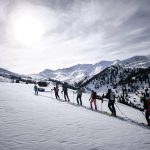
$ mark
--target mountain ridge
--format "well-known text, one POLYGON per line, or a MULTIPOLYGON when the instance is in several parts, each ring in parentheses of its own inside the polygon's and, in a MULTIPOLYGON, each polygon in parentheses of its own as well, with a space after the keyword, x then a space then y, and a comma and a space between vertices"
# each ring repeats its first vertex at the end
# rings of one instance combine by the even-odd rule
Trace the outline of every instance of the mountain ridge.
POLYGON ((73 84, 74 82, 78 82, 86 77, 90 77, 101 71, 105 68, 114 63, 112 62, 114 61, 101 61, 95 64, 79 64, 66 68, 58 69, 53 71, 51 70, 46 69, 39 73, 39 75, 43 76, 43 77, 55 79, 62 81, 69 82, 73 84))
POLYGON ((94 64, 79 64, 66 68, 58 69, 56 70, 46 69, 39 73, 38 75, 42 77, 54 79, 64 82, 67 82, 73 84, 77 82, 79 82, 85 79, 85 78, 88 79, 92 77, 106 68, 112 65, 118 64, 125 68, 130 68, 128 67, 135 68, 146 68, 150 66, 150 55, 146 56, 142 55, 141 56, 137 55, 138 56, 135 56, 122 60, 107 61, 104 60, 96 63, 94 64))
MULTIPOLYGON (((122 60, 107 61, 104 60, 96 63, 94 64, 77 64, 67 68, 58 69, 54 70, 50 69, 45 69, 37 74, 32 74, 27 76, 29 76, 35 80, 50 79, 57 80, 63 82, 67 82, 70 84, 75 85, 75 84, 91 78, 102 71, 106 68, 113 65, 119 65, 123 67, 124 68, 146 68, 150 66, 150 55, 145 56, 143 55, 139 56, 135 56, 122 60)), ((0 74, 8 76, 8 75, 12 75, 23 76, 18 74, 7 70, 2 68, 0 68, 0 74)))

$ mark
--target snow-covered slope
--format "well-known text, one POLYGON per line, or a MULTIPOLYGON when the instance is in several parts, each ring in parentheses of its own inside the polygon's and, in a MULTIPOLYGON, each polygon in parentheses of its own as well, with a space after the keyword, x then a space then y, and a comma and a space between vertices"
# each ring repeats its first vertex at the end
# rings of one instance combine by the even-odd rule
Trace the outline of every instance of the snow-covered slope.
MULTIPOLYGON (((80 64, 67 68, 60 69, 56 70, 53 70, 47 69, 39 73, 38 75, 42 77, 49 78, 60 81, 65 81, 71 84, 77 83, 82 81, 90 79, 92 77, 106 68, 112 65, 116 65, 117 64, 125 68, 129 68, 127 67, 134 68, 145 68, 150 66, 150 57, 148 56, 136 56, 129 58, 125 60, 119 61, 121 60, 109 61, 100 61, 99 63, 93 64, 80 64)), ((34 75, 31 75, 31 77, 34 77, 34 75)))
POLYGON ((30 74, 29 76, 33 79, 37 81, 46 80, 47 80, 47 78, 38 74, 30 74))
MULTIPOLYGON (((150 66, 150 56, 135 56, 128 59, 122 61, 118 60, 112 61, 100 61, 99 63, 93 64, 80 64, 67 68, 60 69, 54 70, 46 69, 38 74, 34 74, 30 75, 28 75, 34 79, 32 80, 38 80, 49 79, 57 80, 63 82, 69 82, 67 83, 76 85, 76 83, 81 83, 85 82, 91 78, 95 75, 99 73, 105 69, 112 65, 119 65, 123 68, 145 68, 150 66)), ((18 76, 22 78, 27 78, 28 80, 28 76, 19 75, 17 74, 4 69, 0 68, 0 74, 1 76, 10 77, 10 75, 18 76)))
MULTIPOLYGON (((24 82, 28 83, 26 82, 31 83, 32 82, 33 84, 34 80, 32 80, 32 78, 28 76, 23 75, 12 72, 2 68, 0 68, 0 82, 24 82)), ((41 79, 41 76, 40 77, 41 79)))
POLYGON ((0 68, 0 75, 9 76, 9 75, 13 75, 17 76, 19 74, 6 70, 7 69, 0 68))
POLYGON ((0 82, 11 82, 11 79, 1 76, 0 77, 0 82))
POLYGON ((111 61, 102 61, 98 63, 97 63, 93 65, 94 64, 80 64, 67 68, 60 69, 56 70, 51 70, 47 69, 39 73, 40 76, 53 79, 61 81, 65 81, 71 84, 76 83, 74 82, 78 82, 84 79, 85 78, 89 78, 98 73, 107 67, 113 64, 115 62, 111 61))
POLYGON ((150 82, 150 67, 146 68, 138 68, 124 67, 120 65, 116 64, 118 65, 113 65, 109 67, 108 67, 85 82, 83 82, 81 86, 83 87, 87 86, 86 87, 99 90, 100 87, 107 86, 113 88, 117 88, 118 86, 125 87, 123 86, 128 86, 130 90, 134 90, 137 86, 143 88, 149 86, 150 82))
POLYGON ((148 56, 136 56, 129 58, 120 62, 119 63, 119 64, 124 66, 124 67, 139 68, 146 68, 150 66, 150 57, 148 56))
MULTIPOLYGON (((1 117, 0 126, 0 150, 11 150, 9 149, 17 150, 71 150, 79 150, 83 149, 88 150, 129 150, 149 150, 150 144, 149 140, 150 138, 150 130, 142 128, 133 124, 123 121, 85 109, 82 107, 76 107, 65 102, 61 102, 54 99, 54 95, 48 92, 42 93, 38 96, 33 95, 33 85, 20 84, 0 83, 0 119, 1 117)), ((135 120, 145 123, 145 119, 140 111, 134 109, 120 104, 117 104, 123 113, 124 113, 129 117, 135 120)), ((89 103, 88 99, 90 95, 86 94, 83 94, 83 105, 87 105, 89 108, 89 103)), ((101 108, 101 103, 97 101, 98 109, 102 109, 108 111, 107 106, 107 102, 104 102, 101 108)), ((69 91, 69 95, 72 102, 76 103, 73 97, 73 92, 69 91)), ((118 109, 117 110, 117 115, 121 115, 118 109)))

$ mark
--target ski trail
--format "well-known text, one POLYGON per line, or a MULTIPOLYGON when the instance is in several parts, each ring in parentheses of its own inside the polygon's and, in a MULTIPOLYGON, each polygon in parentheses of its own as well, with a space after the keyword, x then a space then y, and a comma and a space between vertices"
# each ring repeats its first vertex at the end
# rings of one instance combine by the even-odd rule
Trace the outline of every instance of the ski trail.
POLYGON ((56 99, 52 97, 48 96, 45 96, 40 94, 39 96, 41 96, 47 98, 51 98, 55 100, 62 101, 60 102, 65 102, 73 106, 74 106, 86 109, 90 111, 102 114, 106 116, 113 117, 115 119, 119 119, 117 120, 123 121, 129 123, 133 125, 135 125, 142 128, 150 130, 150 127, 145 124, 134 120, 126 116, 125 117, 117 116, 115 117, 111 115, 111 114, 106 111, 96 110, 93 109, 92 111, 91 108, 88 107, 83 105, 81 106, 72 102, 65 101, 61 99, 56 99))

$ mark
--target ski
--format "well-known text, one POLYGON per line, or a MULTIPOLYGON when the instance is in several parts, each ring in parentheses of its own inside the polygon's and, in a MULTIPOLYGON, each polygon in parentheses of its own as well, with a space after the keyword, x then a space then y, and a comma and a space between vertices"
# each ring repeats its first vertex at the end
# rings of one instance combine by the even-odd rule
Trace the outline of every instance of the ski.
POLYGON ((127 122, 131 124, 136 125, 143 128, 148 129, 150 130, 150 126, 149 126, 144 123, 139 122, 131 119, 127 117, 115 116, 108 112, 99 110, 92 109, 86 106, 80 105, 77 104, 70 101, 66 101, 62 99, 57 99, 55 98, 42 95, 39 96, 41 96, 55 99, 62 102, 66 102, 71 105, 87 109, 88 110, 99 113, 104 115, 108 115, 107 116, 115 118, 120 120, 123 121, 127 122))
POLYGON ((102 114, 107 115, 107 116, 115 118, 120 120, 123 121, 127 122, 131 124, 139 126, 143 128, 148 129, 150 130, 150 127, 149 126, 145 124, 131 119, 127 117, 116 116, 112 115, 108 112, 104 111, 96 110, 93 109, 93 111, 91 108, 84 106, 80 106, 82 107, 88 110, 89 110, 102 114))
POLYGON ((81 106, 77 104, 69 101, 65 101, 68 103, 74 106, 78 106, 76 107, 81 106))

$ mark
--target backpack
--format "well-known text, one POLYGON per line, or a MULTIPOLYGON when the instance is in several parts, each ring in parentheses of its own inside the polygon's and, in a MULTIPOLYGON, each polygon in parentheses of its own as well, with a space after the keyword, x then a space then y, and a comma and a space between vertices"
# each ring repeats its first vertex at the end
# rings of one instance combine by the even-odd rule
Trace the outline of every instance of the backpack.
POLYGON ((57 85, 55 88, 56 93, 57 92, 59 92, 59 89, 57 85))
POLYGON ((92 93, 92 98, 95 99, 96 99, 97 93, 95 92, 92 93))
POLYGON ((112 91, 110 94, 110 100, 115 100, 115 95, 112 91))
POLYGON ((36 84, 34 87, 35 92, 37 89, 38 91, 38 88, 36 84))
POLYGON ((147 108, 150 109, 150 99, 145 101, 147 101, 147 108))
POLYGON ((80 88, 77 92, 78 95, 82 95, 82 90, 80 88))

